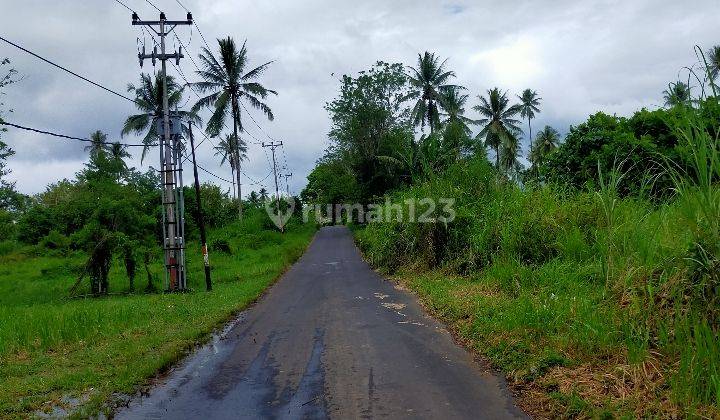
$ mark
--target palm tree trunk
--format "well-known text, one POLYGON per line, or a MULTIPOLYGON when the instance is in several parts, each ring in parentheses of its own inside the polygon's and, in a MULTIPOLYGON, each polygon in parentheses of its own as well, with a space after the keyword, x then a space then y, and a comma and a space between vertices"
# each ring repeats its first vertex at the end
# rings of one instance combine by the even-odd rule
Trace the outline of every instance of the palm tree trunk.
MULTIPOLYGON (((236 185, 235 176, 235 170, 233 165, 231 165, 231 175, 232 187, 233 199, 234 201, 237 197, 236 185)), ((234 157, 230 159, 233 159, 234 161, 234 157)))
POLYGON ((532 134, 531 123, 531 119, 529 115, 528 117, 529 135, 530 146, 531 144, 532 146, 532 134))
POLYGON ((434 123, 432 109, 433 103, 431 99, 429 102, 428 100, 428 120, 430 127, 430 129, 431 135, 434 131, 434 123))
POLYGON ((232 102, 233 114, 233 128, 235 143, 235 147, 234 154, 236 166, 236 174, 237 187, 238 209, 239 219, 242 220, 242 211, 243 213, 242 205, 241 182, 240 170, 239 147, 238 124, 238 119, 239 111, 238 107, 237 98, 233 98, 232 102))
POLYGON ((499 145, 495 147, 496 155, 496 169, 500 170, 499 169, 499 145))

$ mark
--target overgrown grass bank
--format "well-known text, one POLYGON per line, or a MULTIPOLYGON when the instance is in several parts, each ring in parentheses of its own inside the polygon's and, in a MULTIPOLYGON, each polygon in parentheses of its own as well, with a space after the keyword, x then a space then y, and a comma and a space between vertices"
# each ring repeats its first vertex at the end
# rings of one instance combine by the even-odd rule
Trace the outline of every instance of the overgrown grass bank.
MULTIPOLYGON (((455 197, 457 217, 452 223, 375 223, 357 232, 357 240, 367 259, 417 292, 429 308, 449 323, 471 347, 487 357, 508 375, 522 392, 525 407, 536 414, 550 416, 582 416, 625 415, 645 417, 694 416, 720 416, 720 342, 718 335, 718 275, 717 224, 720 192, 717 185, 688 182, 674 200, 659 205, 637 198, 620 198, 609 181, 598 192, 568 193, 546 186, 520 188, 516 184, 500 181, 486 160, 478 159, 456 164, 442 175, 394 195, 394 203, 410 199, 455 197)), ((683 179, 698 178, 694 173, 683 179)))
MULTIPOLYGON (((0 417, 24 417, 37 410, 66 405, 73 399, 87 400, 84 405, 89 412, 103 409, 103 405, 114 392, 128 392, 179 358, 214 329, 252 302, 293 262, 302 254, 314 232, 310 225, 294 226, 284 235, 263 226, 258 218, 250 218, 242 224, 236 223, 209 233, 210 242, 229 246, 229 252, 210 252, 214 285, 213 292, 205 293, 202 262, 197 244, 193 243, 188 251, 189 284, 195 291, 185 294, 138 293, 125 295, 128 285, 121 262, 114 263, 111 275, 111 295, 103 298, 69 299, 68 292, 86 258, 82 253, 38 257, 38 247, 28 247, 11 253, 6 249, 0 257, 0 417)), ((161 265, 152 265, 156 286, 161 288, 161 265)), ((145 285, 143 272, 136 286, 141 291, 145 285)))

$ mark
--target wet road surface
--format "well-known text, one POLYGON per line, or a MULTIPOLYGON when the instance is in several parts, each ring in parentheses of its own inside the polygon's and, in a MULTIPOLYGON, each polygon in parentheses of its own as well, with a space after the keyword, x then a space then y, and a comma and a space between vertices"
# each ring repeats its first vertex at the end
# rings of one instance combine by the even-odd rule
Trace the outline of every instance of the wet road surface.
POLYGON ((214 419, 253 418, 433 418, 517 418, 525 415, 514 406, 503 381, 474 362, 470 354, 454 343, 450 335, 441 324, 425 315, 413 297, 379 276, 363 261, 349 231, 343 227, 327 227, 320 230, 306 253, 255 306, 242 313, 237 321, 173 370, 146 396, 132 400, 129 407, 117 413, 116 418, 191 418, 214 419))

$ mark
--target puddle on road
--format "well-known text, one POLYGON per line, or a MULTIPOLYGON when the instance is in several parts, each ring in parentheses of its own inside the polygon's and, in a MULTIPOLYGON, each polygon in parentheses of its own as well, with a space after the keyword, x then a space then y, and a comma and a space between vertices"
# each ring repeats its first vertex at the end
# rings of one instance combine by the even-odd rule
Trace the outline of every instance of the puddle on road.
POLYGON ((407 324, 419 326, 427 326, 424 324, 419 322, 409 321, 398 321, 398 324, 407 324))
POLYGON ((386 308, 391 309, 398 311, 405 308, 406 306, 405 304, 395 303, 383 303, 380 305, 386 308))

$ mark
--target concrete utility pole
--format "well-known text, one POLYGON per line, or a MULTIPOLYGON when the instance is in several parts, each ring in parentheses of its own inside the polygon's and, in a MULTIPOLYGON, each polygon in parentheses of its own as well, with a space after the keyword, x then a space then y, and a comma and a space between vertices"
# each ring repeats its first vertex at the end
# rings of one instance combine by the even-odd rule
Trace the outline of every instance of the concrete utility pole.
MULTIPOLYGON (((166 273, 165 280, 166 286, 169 291, 187 290, 187 285, 185 275, 184 252, 185 245, 184 238, 184 220, 182 216, 182 191, 177 189, 177 179, 182 176, 181 170, 180 135, 175 135, 175 141, 171 142, 171 126, 168 99, 166 61, 170 59, 175 59, 178 66, 182 53, 182 48, 172 54, 166 54, 165 37, 173 31, 177 25, 192 25, 192 13, 188 13, 185 21, 167 21, 165 14, 161 12, 159 21, 141 21, 136 13, 132 13, 132 25, 138 25, 147 26, 160 37, 160 54, 155 46, 152 53, 146 54, 144 45, 143 52, 138 54, 141 68, 145 59, 151 59, 154 66, 157 59, 161 61, 161 72, 163 88, 163 114, 162 123, 159 128, 160 137, 161 175, 163 191, 162 196, 164 226, 164 244, 166 273), (169 24, 171 29, 166 29, 169 24)), ((173 128, 179 132, 180 121, 178 119, 173 128)))
MULTIPOLYGON (((281 141, 279 142, 262 143, 263 148, 267 147, 271 148, 272 153, 273 167, 274 178, 275 184, 276 194, 277 210, 279 215, 280 209, 280 198, 278 184, 278 178, 275 151, 276 148, 282 146, 283 143, 281 141)), ((284 226, 281 224, 280 228, 282 233, 284 231, 284 226)))
POLYGON ((192 132, 192 122, 190 122, 188 126, 189 130, 189 135, 192 153, 194 179, 194 183, 196 195, 197 209, 197 216, 199 227, 202 247, 202 251, 206 284, 206 290, 211 292, 212 288, 211 275, 209 262, 204 215, 202 208, 199 179, 196 161, 194 140, 192 132))
POLYGON ((287 192, 287 196, 290 197, 291 197, 288 179, 294 175, 292 173, 288 173, 283 175, 282 175, 285 179, 287 192))

